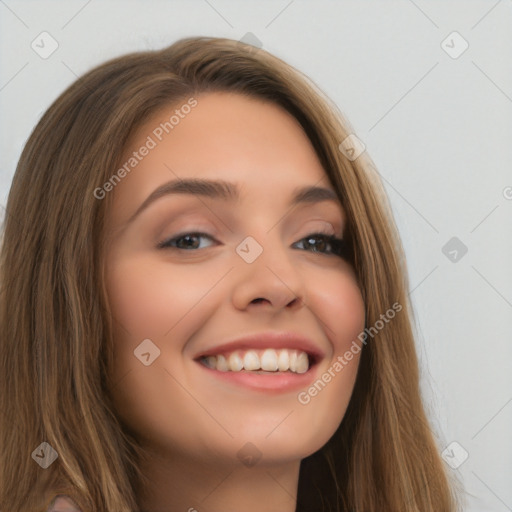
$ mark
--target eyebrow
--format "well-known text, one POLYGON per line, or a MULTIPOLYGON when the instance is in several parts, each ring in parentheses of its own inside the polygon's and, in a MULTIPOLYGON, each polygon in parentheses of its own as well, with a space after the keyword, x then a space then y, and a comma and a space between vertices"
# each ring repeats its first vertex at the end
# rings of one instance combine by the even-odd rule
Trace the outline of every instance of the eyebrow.
MULTIPOLYGON (((165 196, 177 194, 184 194, 195 195, 219 200, 223 200, 231 202, 237 201, 240 197, 240 189, 236 184, 221 180, 212 180, 196 178, 192 179, 181 179, 170 181, 158 187, 149 195, 128 220, 126 224, 130 223, 144 210, 151 204, 157 200, 165 196)), ((305 186, 294 189, 290 203, 291 207, 300 204, 315 204, 320 202, 329 201, 340 204, 336 192, 328 188, 313 186, 305 186)))

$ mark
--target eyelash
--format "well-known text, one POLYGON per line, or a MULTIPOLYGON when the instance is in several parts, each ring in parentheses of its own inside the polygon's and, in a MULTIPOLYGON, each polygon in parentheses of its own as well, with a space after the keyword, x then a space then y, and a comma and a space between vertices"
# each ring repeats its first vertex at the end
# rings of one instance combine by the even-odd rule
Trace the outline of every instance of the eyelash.
MULTIPOLYGON (((332 250, 325 252, 320 252, 320 254, 333 255, 341 257, 345 257, 346 253, 346 243, 344 239, 337 238, 336 236, 320 232, 316 232, 303 237, 299 242, 313 238, 321 238, 332 246, 332 250)), ((178 241, 188 236, 205 237, 215 240, 212 236, 202 232, 187 232, 158 243, 157 248, 169 250, 194 251, 201 250, 199 249, 185 249, 174 246, 170 244, 178 241)), ((315 253, 320 251, 313 250, 311 252, 315 253)))

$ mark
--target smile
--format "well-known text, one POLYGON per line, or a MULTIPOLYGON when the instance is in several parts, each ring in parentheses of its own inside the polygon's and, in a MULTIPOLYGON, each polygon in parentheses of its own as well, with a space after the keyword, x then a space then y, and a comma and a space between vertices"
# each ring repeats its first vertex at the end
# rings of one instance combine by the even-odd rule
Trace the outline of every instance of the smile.
POLYGON ((212 355, 200 358, 200 362, 209 368, 223 372, 240 372, 244 370, 262 374, 269 373, 279 373, 288 372, 300 374, 307 372, 310 366, 308 354, 304 351, 288 349, 280 349, 278 350, 269 348, 264 350, 237 350, 230 353, 216 355, 212 355))
POLYGON ((225 341, 214 346, 204 347, 193 358, 195 362, 204 371, 203 375, 225 383, 229 388, 233 386, 268 393, 282 393, 296 391, 310 385, 319 371, 320 364, 325 358, 325 353, 320 344, 305 336, 291 331, 268 331, 259 332, 225 341))

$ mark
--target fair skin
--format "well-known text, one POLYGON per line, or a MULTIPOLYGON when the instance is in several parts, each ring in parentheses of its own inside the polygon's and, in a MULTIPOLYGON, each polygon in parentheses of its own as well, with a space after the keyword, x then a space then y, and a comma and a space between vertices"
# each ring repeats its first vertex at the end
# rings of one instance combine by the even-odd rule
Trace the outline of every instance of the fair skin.
POLYGON ((70 498, 66 496, 59 496, 55 501, 49 512, 80 512, 80 511, 70 498))
MULTIPOLYGON (((233 512, 245 511, 294 512, 301 460, 322 448, 340 425, 351 395, 357 373, 359 353, 307 405, 298 401, 298 392, 306 390, 342 356, 364 328, 364 305, 352 266, 341 256, 334 253, 328 241, 309 235, 320 232, 342 238, 347 216, 337 199, 302 203, 290 206, 294 189, 312 185, 334 191, 315 152, 297 121, 276 105, 230 93, 209 93, 196 96, 198 103, 138 164, 115 188, 113 204, 107 222, 106 286, 114 320, 115 361, 112 394, 118 414, 151 455, 141 468, 149 481, 137 491, 142 510, 233 512), (259 389, 218 376, 221 372, 207 368, 195 357, 208 349, 248 334, 259 334, 265 331, 292 331, 310 339, 321 356, 301 377, 301 385, 292 389, 259 389), (154 189, 176 179, 198 178, 231 182, 241 187, 238 201, 183 193, 162 195, 128 221, 154 189), (250 264, 235 250, 248 235, 263 249, 260 255, 250 264), (152 340, 145 352, 159 348, 160 356, 146 367, 133 352, 146 339, 152 340), (156 244, 187 233, 192 235, 163 249, 156 244), (261 458, 254 463, 243 463, 252 452, 261 458), (193 235, 203 231, 208 237, 193 235)), ((157 125, 167 120, 184 101, 159 111, 139 129, 126 148, 126 159, 145 143, 157 125)), ((255 376, 267 382, 277 377, 274 372, 255 376)), ((293 379, 300 374, 286 371, 293 379)))

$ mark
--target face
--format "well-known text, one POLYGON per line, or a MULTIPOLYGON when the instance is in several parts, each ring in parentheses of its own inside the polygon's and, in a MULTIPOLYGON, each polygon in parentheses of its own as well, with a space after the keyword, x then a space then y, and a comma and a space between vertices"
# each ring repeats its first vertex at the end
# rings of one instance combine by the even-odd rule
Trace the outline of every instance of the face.
POLYGON ((246 455, 260 457, 260 464, 299 460, 322 448, 339 426, 349 401, 357 373, 359 354, 353 351, 350 361, 345 356, 364 327, 364 306, 353 268, 344 257, 342 240, 346 224, 345 214, 307 136, 294 118, 274 104, 225 92, 199 95, 193 108, 181 108, 187 101, 161 111, 140 128, 127 147, 123 164, 137 152, 137 161, 109 193, 114 195, 107 223, 106 284, 115 327, 115 365, 110 376, 113 383, 111 391, 118 414, 144 444, 170 456, 239 463, 246 455), (204 182, 223 181, 234 190, 227 194, 204 182), (191 187, 190 180, 204 180, 202 186, 191 187), (298 191, 315 187, 297 199, 298 191), (180 115, 166 124, 178 108, 180 115))

